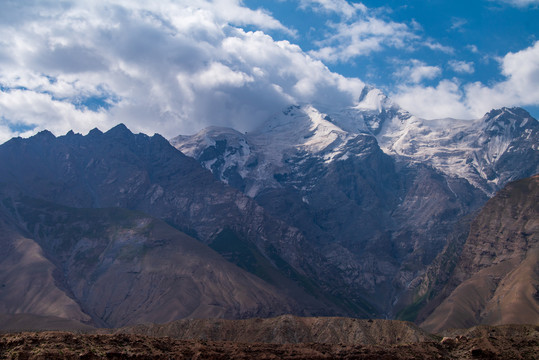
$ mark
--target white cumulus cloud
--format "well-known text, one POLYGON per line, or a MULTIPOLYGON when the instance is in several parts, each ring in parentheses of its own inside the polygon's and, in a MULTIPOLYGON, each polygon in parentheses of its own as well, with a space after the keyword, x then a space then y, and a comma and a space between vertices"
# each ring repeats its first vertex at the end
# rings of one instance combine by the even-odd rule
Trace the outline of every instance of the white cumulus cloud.
POLYGON ((448 63, 449 67, 454 71, 458 73, 465 73, 470 74, 475 72, 473 71, 475 71, 473 62, 460 61, 456 60, 450 60, 448 63))
POLYGON ((397 92, 393 94, 394 100, 402 107, 417 116, 426 119, 451 117, 454 118, 470 118, 470 113, 468 108, 463 102, 463 93, 458 83, 451 80, 444 79, 436 86, 406 85, 400 86, 397 92))
POLYGON ((358 12, 366 12, 367 10, 366 6, 361 3, 350 3, 346 0, 300 0, 300 6, 303 8, 310 8, 316 11, 320 11, 333 12, 339 14, 344 17, 349 18, 353 16, 358 12))
POLYGON ((539 0, 499 0, 497 1, 505 3, 518 7, 524 7, 532 5, 539 5, 539 0))
POLYGON ((478 82, 470 84, 466 87, 467 101, 472 109, 474 103, 480 104, 483 109, 511 105, 513 104, 522 106, 539 104, 539 40, 534 45, 515 53, 509 53, 500 60, 502 73, 507 79, 491 86, 484 85, 478 82))
POLYGON ((169 137, 197 131, 208 125, 232 126, 241 130, 249 130, 289 104, 307 102, 347 106, 357 99, 364 85, 358 78, 347 78, 332 72, 321 62, 287 41, 277 41, 262 31, 270 30, 293 36, 294 31, 287 28, 265 11, 246 8, 240 0, 189 1, 185 0, 165 0, 156 2, 117 0, 83 2, 74 0, 59 2, 7 2, 0 5, 0 138, 0 142, 13 135, 27 135, 46 128, 59 135, 72 129, 83 133, 96 126, 105 130, 121 121, 134 131, 157 132, 169 137), (246 31, 247 26, 261 30, 246 31))
POLYGON ((415 59, 411 60, 409 65, 406 65, 400 68, 394 75, 400 78, 405 82, 418 83, 426 79, 433 79, 441 75, 442 72, 439 66, 431 66, 426 64, 422 61, 415 59))
POLYGON ((364 16, 350 23, 346 22, 333 25, 334 30, 334 34, 322 41, 318 42, 320 49, 311 51, 311 54, 316 57, 329 62, 346 62, 356 57, 369 55, 373 52, 380 51, 385 47, 404 48, 409 45, 412 41, 420 38, 406 24, 389 21, 374 17, 369 16, 365 17, 364 16))
POLYGON ((509 53, 499 60, 501 73, 505 76, 505 80, 492 84, 486 85, 480 82, 468 83, 461 83, 455 80, 443 79, 437 86, 407 85, 400 86, 392 95, 399 105, 422 118, 439 118, 443 117, 466 118, 477 118, 493 108, 499 108, 505 106, 522 106, 539 104, 539 47, 539 40, 531 46, 515 53, 509 53))
POLYGON ((422 26, 413 19, 408 23, 389 20, 386 13, 390 11, 386 8, 377 8, 371 9, 360 3, 350 3, 345 0, 301 0, 300 2, 306 8, 307 4, 315 9, 319 9, 340 14, 340 21, 334 23, 328 22, 326 25, 329 30, 322 40, 316 41, 317 48, 310 51, 311 55, 329 63, 345 63, 352 62, 356 59, 389 49, 397 49, 403 51, 413 51, 418 48, 427 48, 433 51, 442 52, 450 54, 455 53, 453 48, 442 44, 430 38, 424 38, 422 26))

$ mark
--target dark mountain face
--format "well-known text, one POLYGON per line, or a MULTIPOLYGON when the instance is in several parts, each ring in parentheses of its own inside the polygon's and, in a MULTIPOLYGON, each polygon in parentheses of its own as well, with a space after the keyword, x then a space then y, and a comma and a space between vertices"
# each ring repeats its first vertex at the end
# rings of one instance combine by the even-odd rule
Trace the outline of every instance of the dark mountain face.
POLYGON ((161 221, 139 212, 119 208, 93 209, 72 208, 24 196, 3 198, 0 210, 3 220, 0 224, 2 230, 1 245, 4 250, 0 260, 2 290, 0 294, 1 313, 20 313, 63 318, 100 326, 114 327, 140 323, 161 323, 181 318, 204 318, 213 317, 236 318, 272 315, 276 310, 285 313, 307 310, 310 304, 287 295, 277 288, 237 267, 203 244, 161 221))
MULTIPOLYGON (((286 166, 274 175, 277 185, 264 188, 254 198, 256 202, 274 216, 302 230, 312 246, 339 270, 344 279, 343 288, 338 290, 358 302, 367 294, 368 300, 377 305, 375 312, 391 312, 395 301, 406 289, 406 285, 424 269, 444 246, 446 233, 451 231, 456 221, 462 216, 479 207, 486 199, 482 192, 474 188, 463 179, 448 179, 431 167, 396 160, 382 152, 373 136, 364 134, 352 138, 346 142, 341 152, 347 156, 329 163, 322 158, 305 152, 287 152, 284 162, 286 166)), ((224 152, 214 151, 214 164, 225 164, 224 152)), ((213 166, 214 174, 227 174, 227 170, 213 166)), ((211 160, 209 151, 202 151, 203 161, 211 160)), ((225 149, 227 140, 219 140, 225 149)), ((241 152, 241 148, 227 152, 241 152)))
MULTIPOLYGON (((235 317, 298 311, 307 314, 340 314, 351 310, 332 296, 329 290, 329 282, 338 283, 337 271, 308 244, 300 231, 273 217, 251 199, 234 189, 214 179, 212 174, 174 148, 161 136, 134 135, 122 124, 105 133, 95 130, 84 136, 71 133, 58 138, 45 131, 29 139, 13 139, 0 146, 0 181, 3 197, 7 204, 23 196, 48 201, 55 205, 77 209, 86 208, 122 208, 136 210, 164 220, 176 229, 187 233, 212 247, 257 277, 258 281, 266 284, 275 296, 249 294, 250 290, 244 288, 248 298, 280 298, 281 305, 275 306, 263 301, 252 300, 248 306, 220 300, 215 301, 216 312, 188 310, 169 311, 166 316, 177 318, 188 316, 216 316, 235 317)), ((107 303, 105 309, 97 309, 85 302, 91 302, 90 296, 102 297, 102 288, 92 289, 88 277, 71 284, 69 277, 75 272, 82 277, 102 270, 81 268, 72 258, 80 255, 79 237, 75 234, 67 254, 61 253, 62 247, 49 246, 50 238, 65 237, 61 229, 54 228, 53 224, 37 222, 30 227, 28 217, 16 210, 9 214, 11 227, 18 229, 43 249, 43 257, 52 263, 51 268, 54 273, 54 266, 62 268, 68 296, 81 304, 82 312, 109 325, 116 325, 135 320, 136 316, 118 315, 128 310, 117 304, 118 309, 107 303), (38 230, 52 226, 50 233, 42 236, 38 230)), ((95 256, 107 257, 109 262, 116 263, 120 254, 98 250, 100 243, 95 239, 83 246, 90 252, 96 251, 95 256)), ((135 290, 148 297, 148 288, 138 289, 139 277, 134 275, 122 280, 126 286, 124 295, 129 298, 135 290)), ((153 291, 166 291, 174 282, 162 274, 152 281, 160 286, 153 291)), ((233 285, 221 288, 213 284, 216 293, 234 292, 233 285)), ((150 237, 141 237, 138 245, 160 241, 150 237)), ((84 226, 90 229, 102 226, 89 220, 84 226)), ((74 227, 79 220, 69 218, 65 227, 74 227)), ((143 259, 136 257, 131 265, 136 268, 143 259)), ((254 292, 264 287, 259 284, 252 287, 254 292)), ((173 318, 160 318, 152 321, 167 321, 173 318)), ((180 286, 187 292, 191 291, 189 286, 180 286)), ((121 226, 111 221, 109 227, 121 226)), ((115 275, 109 275, 108 282, 113 281, 115 275)), ((193 295, 192 302, 200 301, 193 295)), ((358 312, 365 311, 360 307, 356 307, 358 312)), ((140 311, 152 311, 143 307, 140 311)), ((152 306, 161 306, 156 301, 152 306)))
MULTIPOLYGON (((4 168, 0 180, 23 193, 67 206, 82 208, 97 207, 117 207, 140 210, 166 220, 178 228, 193 234, 207 244, 225 227, 238 228, 247 233, 248 221, 240 221, 243 215, 254 221, 262 222, 266 216, 261 208, 240 193, 213 179, 210 173, 200 167, 196 161, 187 157, 169 145, 165 139, 159 136, 134 135, 121 125, 104 134, 93 132, 86 136, 70 134, 56 139, 46 134, 40 134, 30 139, 15 139, 4 144, 0 149, 0 161, 4 168)), ((294 231, 281 222, 273 220, 272 228, 285 233, 294 231)), ((263 241, 266 234, 261 230, 258 241, 263 241)), ((277 240, 269 233, 267 241, 277 240)))

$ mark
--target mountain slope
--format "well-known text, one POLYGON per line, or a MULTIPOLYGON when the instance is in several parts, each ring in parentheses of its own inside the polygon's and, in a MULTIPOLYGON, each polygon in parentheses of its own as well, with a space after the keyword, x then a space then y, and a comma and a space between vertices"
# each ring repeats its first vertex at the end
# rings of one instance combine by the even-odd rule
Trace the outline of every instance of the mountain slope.
POLYGON ((376 306, 375 312, 380 316, 393 316, 393 308, 414 278, 421 275, 425 268, 445 245, 445 235, 450 232, 458 218, 476 209, 486 201, 486 196, 462 178, 448 177, 432 167, 400 157, 393 157, 383 152, 373 134, 382 132, 385 117, 394 117, 405 121, 409 116, 379 94, 371 90, 357 107, 326 115, 311 106, 291 107, 276 115, 257 131, 247 134, 241 134, 230 129, 209 128, 191 137, 180 136, 171 141, 177 148, 194 157, 219 179, 243 191, 274 216, 289 223, 304 232, 311 245, 339 270, 344 282, 340 291, 356 301, 366 298, 376 306))
POLYGON ((96 209, 76 209, 34 199, 22 198, 3 198, 4 211, 32 240, 9 236, 3 239, 6 249, 13 245, 23 258, 7 257, 0 263, 5 272, 1 273, 6 283, 3 292, 9 295, 0 299, 3 313, 26 313, 61 317, 99 325, 116 327, 134 323, 165 322, 185 317, 196 318, 219 317, 238 318, 256 316, 266 316, 276 313, 302 312, 306 304, 286 296, 276 288, 230 263, 206 246, 161 221, 140 213, 118 208, 96 209), (37 287, 34 283, 40 283, 38 290, 60 294, 65 303, 29 290, 37 287), (25 281, 29 272, 35 274, 29 286, 25 281), (43 281, 39 276, 44 277, 48 282, 43 281))
POLYGON ((32 239, 24 234, 6 218, 0 214, 0 245, 2 249, 0 253, 0 314, 17 314, 28 313, 73 320, 77 322, 87 322, 92 319, 81 309, 79 304, 64 291, 57 283, 55 278, 56 266, 46 257, 42 248, 32 239))
POLYGON ((470 234, 464 246, 458 263, 448 284, 455 288, 450 294, 421 325, 432 332, 453 327, 468 327, 478 324, 538 323, 539 321, 539 175, 509 184, 488 202, 471 225, 470 234))
POLYGON ((210 243, 225 228, 231 229, 262 250, 272 245, 286 261, 301 272, 307 271, 302 268, 303 259, 297 257, 298 249, 309 254, 309 248, 297 230, 269 216, 253 201, 239 192, 217 181, 195 161, 173 148, 165 139, 158 135, 151 137, 142 134, 134 135, 122 124, 103 134, 96 129, 85 136, 70 133, 58 139, 46 131, 28 139, 14 139, 0 146, 0 181, 18 189, 28 195, 71 207, 118 207, 140 210, 166 221, 206 243, 210 243))
MULTIPOLYGON (((533 173, 539 166, 537 121, 519 109, 494 110, 479 121, 459 122, 452 120, 425 121, 416 118, 399 108, 377 90, 367 88, 355 107, 324 113, 312 106, 292 106, 277 114, 255 132, 243 134, 231 129, 209 128, 193 136, 181 136, 171 141, 177 149, 161 136, 134 135, 122 124, 104 133, 96 129, 85 136, 72 133, 57 137, 45 131, 29 139, 13 139, 0 146, 0 186, 6 198, 23 199, 22 195, 73 209, 102 209, 112 207, 139 211, 161 220, 177 231, 191 236, 219 253, 223 258, 249 272, 270 288, 268 298, 295 313, 325 315, 350 315, 366 317, 393 317, 398 313, 427 316, 419 307, 424 303, 418 297, 437 295, 449 279, 439 271, 451 270, 468 234, 467 219, 485 203, 492 192, 509 180, 533 173)), ((69 274, 78 272, 77 265, 66 269, 68 256, 57 248, 50 248, 36 229, 28 227, 28 220, 16 212, 7 213, 6 227, 35 243, 35 251, 63 273, 64 281, 52 275, 62 297, 73 300, 82 313, 107 324, 131 322, 130 315, 120 308, 111 313, 114 306, 89 303, 89 285, 81 281, 68 286, 69 274)), ((249 294, 242 306, 235 306, 232 298, 224 296, 223 307, 204 308, 200 313, 215 316, 247 316, 266 307, 261 303, 251 306, 255 294, 249 294)), ((174 317, 197 315, 197 310, 185 305, 174 317)), ((121 252, 107 254, 110 261, 123 269, 121 252)), ((128 276, 124 281, 128 288, 138 289, 128 276)), ((168 278, 161 274, 162 287, 169 287, 168 278)), ((208 300, 221 290, 210 289, 208 300)), ((280 311, 268 305, 268 314, 280 311)), ((88 246, 96 250, 99 244, 94 242, 88 246)), ((133 261, 141 266, 142 257, 133 261)))

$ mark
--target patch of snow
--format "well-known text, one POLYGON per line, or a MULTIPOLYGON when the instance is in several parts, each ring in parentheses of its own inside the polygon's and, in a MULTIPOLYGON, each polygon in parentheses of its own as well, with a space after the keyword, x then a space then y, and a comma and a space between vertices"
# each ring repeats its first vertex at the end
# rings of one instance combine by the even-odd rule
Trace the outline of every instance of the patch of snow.
POLYGON ((217 159, 213 159, 211 160, 202 162, 203 165, 206 169, 211 170, 212 165, 217 161, 217 159))

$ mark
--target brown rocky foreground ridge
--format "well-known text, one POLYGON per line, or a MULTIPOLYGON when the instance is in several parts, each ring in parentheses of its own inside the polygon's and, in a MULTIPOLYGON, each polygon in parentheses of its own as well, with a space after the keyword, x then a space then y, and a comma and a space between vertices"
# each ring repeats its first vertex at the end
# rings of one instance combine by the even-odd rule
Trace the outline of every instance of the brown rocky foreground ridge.
POLYGON ((426 340, 395 345, 380 345, 313 343, 292 343, 280 344, 193 340, 181 340, 168 337, 156 337, 133 334, 85 334, 66 332, 42 332, 8 333, 0 336, 0 359, 297 359, 483 359, 536 359, 539 352, 539 326, 523 325, 483 326, 466 330, 454 331, 444 338, 433 336, 426 340))
MULTIPOLYGON (((391 320, 374 320, 343 318, 302 318, 287 315, 269 319, 225 320, 221 319, 193 320, 182 320, 160 325, 140 325, 118 329, 102 329, 78 328, 71 331, 44 331, 10 332, 4 327, 4 333, 0 335, 0 359, 299 359, 536 359, 539 352, 539 325, 478 326, 468 329, 452 330, 436 335, 430 334, 407 322, 391 320)), ((49 318, 43 325, 51 328, 55 326, 64 327, 68 325, 49 318)), ((30 324, 24 316, 17 319, 20 325, 30 324)))
POLYGON ((124 333, 173 338, 183 340, 226 341, 249 343, 272 343, 276 344, 297 343, 316 343, 354 345, 391 345, 422 342, 436 339, 436 337, 424 331, 412 323, 403 321, 374 319, 363 319, 336 317, 298 317, 290 315, 285 315, 274 318, 236 320, 216 319, 184 319, 165 324, 138 325, 114 330, 115 333, 124 333))

